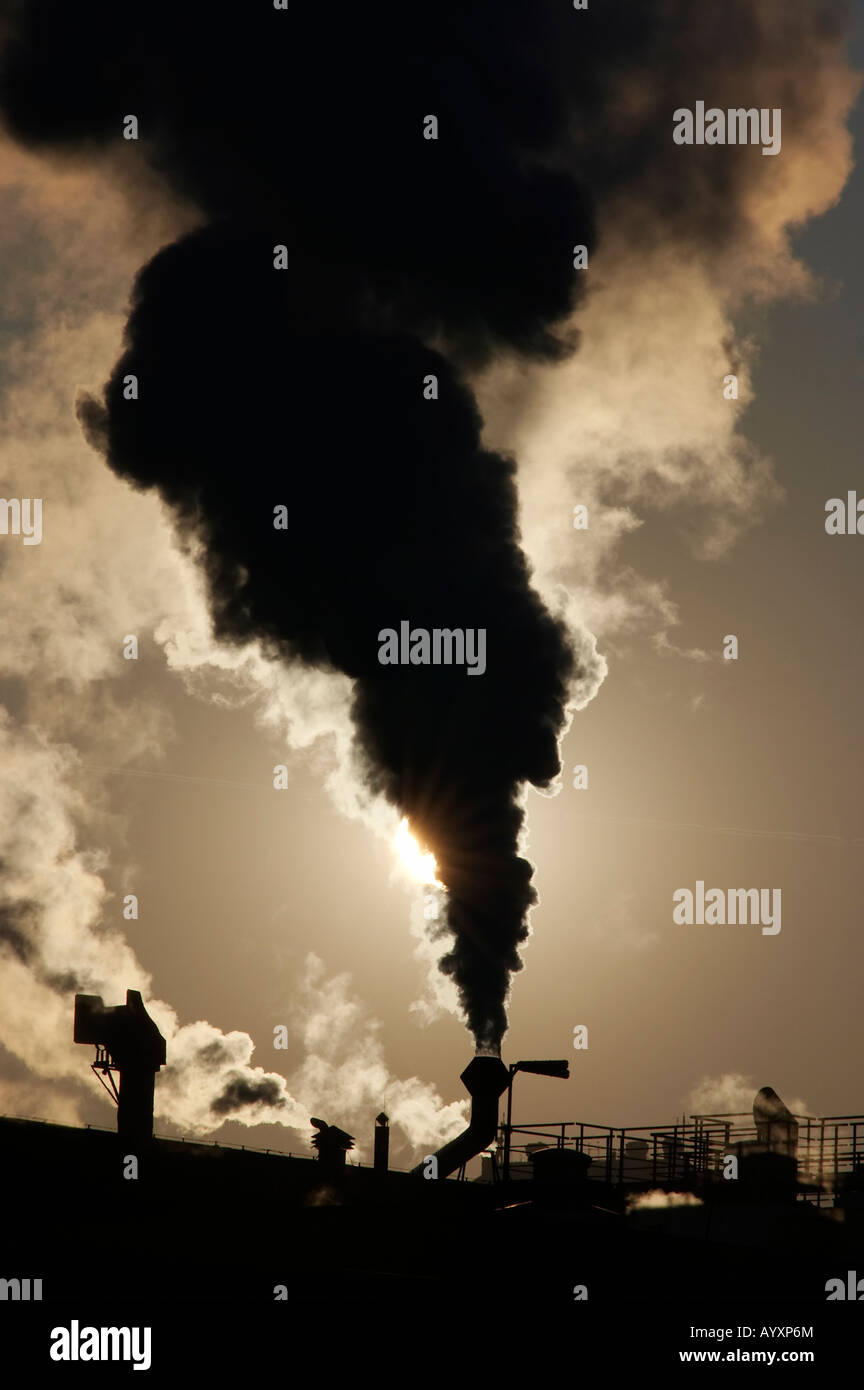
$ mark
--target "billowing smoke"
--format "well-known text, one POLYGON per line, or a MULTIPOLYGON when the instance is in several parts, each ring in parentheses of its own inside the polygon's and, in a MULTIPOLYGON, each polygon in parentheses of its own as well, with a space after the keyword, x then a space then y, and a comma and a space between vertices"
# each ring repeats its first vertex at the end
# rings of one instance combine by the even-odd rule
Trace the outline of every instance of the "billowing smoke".
POLYGON ((311 1107, 330 1109, 348 1123, 366 1127, 371 1108, 385 1106, 399 1132, 397 1146, 449 1140, 462 1124, 463 1103, 443 1105, 434 1089, 415 1078, 401 1079, 388 1070, 375 1023, 351 994, 347 975, 327 977, 320 959, 310 956, 296 985, 290 1029, 299 1042, 298 1061, 289 1079, 253 1063, 253 1038, 238 1029, 226 1033, 204 1019, 182 1025, 173 1007, 153 996, 151 978, 120 931, 104 922, 107 893, 98 871, 105 866, 100 857, 76 847, 76 823, 87 811, 73 785, 77 761, 67 747, 62 754, 42 737, 20 732, 6 715, 0 716, 0 755, 5 773, 0 785, 0 1010, 5 1040, 28 1067, 23 1076, 3 1058, 0 1103, 66 1121, 78 1118, 76 1100, 92 1089, 88 1072, 91 1054, 70 1044, 73 992, 99 993, 108 1004, 122 1002, 129 985, 145 993, 148 1010, 167 1040, 168 1064, 159 1075, 155 1096, 157 1123, 165 1120, 188 1132, 205 1134, 229 1119, 246 1125, 277 1124, 296 1130, 308 1142, 311 1107))
MULTIPOLYGON (((715 1077, 703 1076, 692 1088, 686 1101, 687 1113, 695 1115, 706 1114, 751 1114, 758 1089, 754 1077, 738 1073, 725 1073, 715 1077)), ((807 1102, 796 1096, 788 1105, 794 1114, 805 1115, 811 1113, 807 1102)))
POLYGON ((243 643, 256 636, 282 657, 342 672, 352 680, 357 751, 370 789, 399 806, 434 852, 447 896, 452 946, 444 960, 478 1044, 497 1045, 506 1026, 504 1002, 536 892, 520 848, 522 784, 547 786, 559 771, 557 744, 577 670, 563 626, 535 594, 519 543, 514 461, 482 448, 480 415, 454 361, 482 362, 502 344, 548 359, 566 350, 552 332, 577 299, 571 246, 594 245, 590 217, 576 180, 548 160, 563 139, 567 115, 532 56, 539 21, 515 5, 482 4, 437 30, 399 4, 341 15, 338 49, 325 42, 333 16, 207 22, 203 55, 199 23, 179 19, 166 34, 160 5, 124 33, 122 20, 73 26, 61 6, 36 4, 25 9, 18 40, 8 44, 2 86, 13 130, 38 141, 118 140, 117 103, 137 116, 152 164, 206 212, 207 225, 159 253, 137 278, 124 353, 99 404, 85 402, 81 419, 118 473, 168 500, 207 573, 217 635, 243 643), (469 679, 464 666, 381 665, 380 629, 483 630, 486 670, 469 679), (241 100, 225 73, 247 61, 256 68, 254 100, 241 100), (314 130, 314 139, 285 142, 285 101, 291 124, 314 130), (73 91, 67 86, 69 42, 81 56, 73 91), (274 270, 274 244, 287 246, 288 273, 274 270), (32 68, 36 28, 52 37, 32 68), (438 119, 438 140, 423 139, 426 112, 438 119), (288 531, 273 525, 277 507, 288 507, 288 531), (139 383, 139 399, 126 399, 130 375, 139 383), (497 59, 486 77, 491 35, 497 59))
MULTIPOLYGON (((296 1132, 289 1147, 308 1148, 310 1112, 339 1118, 358 1135, 358 1158, 367 1158, 369 1117, 384 1106, 392 1120, 394 1154, 450 1139, 463 1124, 463 1103, 443 1104, 433 1086, 389 1069, 379 1026, 341 976, 330 977, 317 959, 292 984, 285 1076, 268 1069, 248 1032, 223 1029, 194 1015, 189 1023, 157 996, 147 964, 152 944, 139 925, 122 921, 118 894, 139 890, 143 870, 131 845, 129 817, 109 791, 117 775, 158 776, 176 735, 164 698, 121 659, 120 636, 127 631, 150 635, 198 695, 230 695, 269 725, 304 747, 335 728, 344 745, 341 682, 314 669, 301 673, 267 661, 255 647, 239 650, 212 642, 199 572, 178 550, 158 497, 133 492, 95 458, 80 435, 72 408, 78 383, 102 381, 116 358, 123 325, 121 309, 137 264, 191 220, 165 197, 141 209, 117 191, 110 159, 102 166, 47 168, 38 158, 2 141, 0 179, 9 216, 0 224, 0 288, 6 310, 0 390, 0 431, 5 439, 0 494, 45 497, 46 539, 40 547, 0 546, 4 600, 0 613, 0 1111, 69 1123, 110 1122, 107 1100, 90 1073, 91 1050, 71 1044, 73 995, 78 989, 120 1004, 128 987, 140 989, 168 1044, 168 1065, 158 1074, 155 1128, 205 1135, 226 1124, 274 1124, 296 1132)), ((347 809, 348 782, 333 771, 331 786, 347 809)))
MULTIPOLYGON (((700 364, 720 368, 728 305, 759 283, 772 290, 796 280, 784 229, 831 202, 849 163, 838 130, 852 87, 837 58, 846 8, 839 0, 751 6, 739 0, 712 17, 694 0, 602 4, 580 14, 557 2, 472 4, 469 14, 430 17, 410 6, 324 7, 176 17, 162 0, 138 14, 90 9, 83 15, 48 0, 14 7, 0 78, 9 126, 25 142, 80 151, 119 142, 121 112, 135 113, 149 164, 202 212, 206 225, 153 258, 137 281, 126 346, 101 402, 84 403, 81 420, 119 474, 165 497, 206 573, 219 636, 262 640, 272 654, 349 677, 358 750, 369 788, 405 811, 437 857, 454 945, 444 960, 479 1043, 495 1045, 505 1027, 504 1002, 534 894, 529 863, 519 854, 522 785, 548 786, 558 771, 557 744, 574 686, 595 690, 604 668, 586 637, 575 661, 563 627, 533 591, 518 532, 513 462, 483 446, 479 412, 460 372, 503 369, 483 397, 524 409, 554 378, 553 447, 534 451, 553 465, 555 487, 575 457, 597 498, 611 481, 620 503, 607 532, 614 539, 637 523, 626 505, 640 489, 707 494, 733 513, 727 533, 771 494, 763 461, 742 446, 717 451, 676 424, 689 393, 660 410, 646 441, 641 406, 657 397, 656 340, 627 339, 625 387, 615 395, 617 356, 634 302, 643 328, 689 290, 703 313, 700 364), (573 245, 593 247, 592 218, 573 171, 596 190, 619 289, 614 313, 605 317, 599 294, 593 326, 601 361, 606 417, 569 445, 591 403, 568 391, 566 353, 575 346, 573 245), (705 99, 731 105, 783 106, 788 160, 764 160, 758 150, 682 151, 670 142, 671 107, 705 99), (407 619, 414 628, 485 628, 487 672, 378 664, 378 633, 407 619), (288 271, 273 270, 273 246, 287 247, 288 271), (288 507, 288 531, 273 528, 275 507, 288 507), (423 140, 423 122, 434 113, 439 139, 423 140), (138 378, 139 400, 125 399, 125 377, 138 378), (438 399, 425 399, 422 384, 436 378, 438 399), (739 274, 728 249, 745 249, 739 274), (818 164, 808 156, 827 132, 818 164)), ((549 489, 533 487, 531 554, 542 555, 549 489)), ((543 564, 548 587, 561 576, 556 546, 543 564)), ((601 526, 587 551, 609 555, 601 526)), ((584 587, 597 592, 599 561, 584 587)))
POLYGON ((479 445, 480 422, 473 401, 446 359, 411 337, 352 327, 323 337, 295 303, 294 278, 275 274, 262 236, 219 225, 161 253, 140 276, 125 351, 106 390, 107 418, 91 404, 81 410, 93 434, 104 428, 108 458, 127 477, 156 485, 202 546, 218 635, 244 641, 259 635, 284 657, 338 669, 354 680, 353 719, 368 786, 400 807, 435 850, 439 876, 449 889, 448 922, 455 942, 443 965, 457 983, 470 1027, 480 1043, 497 1043, 505 1027, 504 1000, 533 899, 530 865, 517 853, 522 814, 516 799, 521 783, 547 784, 559 771, 556 738, 562 729, 573 663, 564 634, 533 591, 518 543, 513 464, 479 445), (486 632, 486 671, 470 677, 464 666, 381 665, 378 634, 407 620, 413 628, 480 628, 486 632), (132 373, 141 384, 141 398, 129 409, 123 382, 132 373), (424 401, 421 383, 434 374, 440 400, 424 401), (274 507, 288 506, 289 530, 274 529, 274 507))
MULTIPOLYGON (((837 204, 853 165, 852 139, 846 123, 862 84, 846 53, 851 26, 848 0, 763 0, 704 5, 695 0, 661 0, 636 6, 610 0, 591 9, 591 84, 593 105, 578 91, 569 133, 571 165, 584 173, 594 195, 599 247, 591 260, 587 301, 578 311, 581 351, 559 364, 528 364, 499 356, 475 383, 492 447, 505 443, 517 452, 523 540, 541 594, 567 593, 568 607, 610 656, 637 634, 652 633, 657 650, 671 659, 705 660, 700 647, 684 648, 666 636, 681 619, 662 572, 649 580, 632 565, 632 532, 671 513, 684 547, 708 563, 725 554, 783 498, 770 461, 747 437, 747 416, 765 321, 764 307, 781 298, 803 301, 819 292, 793 234, 837 204), (764 158, 758 146, 680 147, 671 138, 673 112, 701 100, 709 107, 782 110, 782 151, 764 158), (575 502, 588 507, 590 528, 575 537, 569 515, 575 502), (738 400, 724 396, 724 377, 738 377, 738 400)), ((563 38, 556 46, 557 69, 565 82, 574 57, 563 38)))
MULTIPOLYGON (((0 750, 4 771, 0 793, 0 966, 0 1002, 5 1034, 36 1077, 50 1077, 68 1082, 84 1077, 90 1060, 78 1048, 70 1048, 71 996, 75 991, 102 993, 108 1003, 121 1002, 129 985, 150 993, 150 979, 121 933, 99 922, 106 896, 99 859, 76 848, 74 822, 80 809, 78 796, 64 776, 63 755, 40 736, 20 734, 6 715, 0 716, 0 750)), ((147 1004, 168 1042, 171 1064, 156 1094, 160 1116, 199 1130, 216 1127, 226 1116, 225 1098, 232 1095, 231 1114, 249 1124, 273 1118, 302 1130, 308 1126, 308 1109, 290 1094, 283 1077, 252 1065, 253 1040, 245 1033, 224 1034, 206 1022, 181 1026, 173 1009, 157 999, 147 1004)), ((64 761, 73 761, 67 748, 64 761)))

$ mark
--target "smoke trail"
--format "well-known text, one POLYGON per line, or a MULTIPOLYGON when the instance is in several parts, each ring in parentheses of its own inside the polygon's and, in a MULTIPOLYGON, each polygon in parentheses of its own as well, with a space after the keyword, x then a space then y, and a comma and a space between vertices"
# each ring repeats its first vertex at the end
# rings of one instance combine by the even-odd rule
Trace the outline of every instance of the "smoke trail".
MULTIPOLYGON (((354 682, 354 722, 369 785, 408 813, 434 851, 449 891, 453 948, 445 960, 479 1042, 495 1043, 504 1028, 504 999, 534 893, 519 847, 522 784, 546 785, 557 774, 557 746, 574 677, 593 689, 603 668, 577 671, 563 632, 532 590, 517 531, 513 463, 481 447, 478 410, 458 374, 515 352, 549 363, 574 346, 572 245, 594 246, 589 211, 567 168, 583 171, 627 232, 644 212, 646 250, 672 228, 677 245, 716 250, 747 242, 750 284, 784 256, 784 210, 820 207, 845 156, 835 139, 827 181, 810 204, 745 150, 711 164, 682 160, 669 139, 667 94, 686 105, 715 79, 714 99, 750 103, 736 88, 765 60, 798 132, 829 111, 823 88, 793 82, 800 62, 831 73, 847 8, 837 0, 762 5, 758 24, 744 3, 725 5, 720 22, 687 0, 655 0, 634 14, 614 2, 577 17, 560 5, 481 4, 431 21, 401 5, 294 12, 176 18, 159 2, 134 17, 94 8, 81 17, 53 0, 16 7, 0 76, 5 115, 18 138, 69 150, 117 141, 120 110, 136 112, 151 165, 206 214, 209 225, 156 257, 139 279, 125 353, 107 388, 105 407, 85 403, 81 418, 120 474, 163 494, 206 571, 220 635, 263 639, 273 653, 344 673, 354 682), (472 682, 455 672, 375 666, 376 632, 405 618, 418 627, 486 627, 488 674, 472 682), (291 270, 276 275, 268 256, 284 242, 291 270), (125 401, 122 378, 133 372, 141 382, 141 400, 125 401), (290 532, 273 532, 273 506, 289 507, 290 532), (439 139, 423 142, 424 113, 436 113, 439 139), (421 383, 437 376, 438 401, 423 400, 421 383)), ((702 475, 689 458, 676 460, 673 482, 702 475)), ((833 134, 849 83, 827 117, 833 134)))
POLYGON ((78 382, 103 379, 116 357, 124 319, 117 313, 137 264, 191 219, 165 199, 143 210, 113 188, 110 167, 50 170, 5 140, 0 145, 0 180, 10 215, 0 225, 0 281, 6 314, 0 332, 14 334, 14 346, 3 342, 0 424, 5 444, 1 492, 47 498, 45 542, 37 549, 3 546, 0 627, 0 1111, 69 1123, 110 1122, 103 1091, 93 1084, 88 1050, 71 1045, 72 995, 77 989, 121 1003, 128 985, 141 990, 168 1043, 168 1066, 159 1073, 155 1099, 157 1125, 205 1135, 229 1122, 246 1125, 273 1124, 300 1133, 291 1148, 308 1146, 310 1112, 338 1116, 358 1134, 358 1157, 364 1160, 369 1116, 384 1105, 392 1119, 394 1148, 447 1140, 462 1126, 462 1104, 443 1105, 433 1086, 391 1073, 375 1019, 347 991, 346 979, 307 970, 292 989, 294 1046, 284 1054, 288 1079, 262 1066, 251 1035, 201 1020, 183 1024, 171 1005, 153 997, 145 940, 121 920, 117 894, 137 889, 141 868, 129 862, 128 822, 115 810, 100 771, 159 770, 174 733, 162 694, 125 672, 118 639, 126 630, 154 636, 197 693, 213 696, 217 667, 236 700, 256 698, 255 715, 304 746, 336 728, 343 747, 342 682, 311 668, 307 674, 266 662, 258 649, 217 647, 212 640, 199 572, 179 553, 157 497, 136 494, 94 459, 76 427, 72 406, 78 382), (114 257, 106 263, 103 247, 110 239, 114 257))
POLYGON ((72 27, 61 6, 28 6, 3 68, 4 104, 16 133, 56 142, 110 138, 117 103, 138 115, 152 162, 207 213, 208 225, 161 252, 138 277, 124 353, 106 389, 104 413, 92 400, 81 405, 81 420, 119 474, 167 499, 206 571, 218 636, 244 642, 256 636, 282 657, 343 672, 352 679, 357 750, 369 788, 399 806, 434 851, 447 892, 452 947, 444 959, 478 1044, 496 1045, 506 1026, 504 1002, 534 899, 530 865, 519 853, 522 783, 546 786, 559 772, 557 746, 576 669, 564 629, 535 594, 519 543, 513 461, 481 447, 479 413, 454 361, 484 361, 499 343, 548 359, 565 350, 551 329, 573 309, 577 283, 568 248, 594 242, 585 200, 571 176, 543 161, 563 134, 565 114, 530 57, 538 26, 515 6, 480 5, 431 34, 401 6, 385 5, 373 15, 341 14, 338 46, 324 44, 326 62, 308 62, 325 37, 322 20, 304 16, 289 29, 271 14, 222 30, 218 17, 205 28, 212 64, 201 61, 199 25, 176 20, 165 43, 158 6, 125 34, 122 20, 72 27), (404 620, 419 628, 483 628, 488 651, 485 675, 468 681, 462 668, 380 665, 378 632, 404 620), (288 74, 291 112, 315 123, 315 135, 284 160, 282 103, 288 74), (222 81, 226 61, 238 70, 238 48, 255 62, 257 96, 247 105, 222 81), (440 124, 440 140, 424 142, 417 81, 440 124), (63 47, 73 43, 88 102, 70 89, 63 47), (53 38, 34 75, 29 52, 37 24, 53 38), (289 247, 290 271, 273 272, 273 245, 289 247), (288 533, 272 525, 278 505, 289 508, 288 533), (131 407, 123 387, 130 373, 141 385, 131 407), (491 35, 499 62, 486 76, 491 35), (430 376, 437 381, 437 400, 423 399, 430 376))
POLYGON ((195 234, 156 257, 139 278, 125 351, 106 390, 106 416, 90 402, 81 409, 93 439, 101 435, 114 468, 137 483, 154 483, 202 548, 218 636, 245 641, 256 635, 287 658, 338 669, 354 680, 353 718, 369 788, 397 805, 429 841, 449 893, 448 924, 456 939, 442 967, 452 974, 477 1041, 498 1042, 503 1031, 508 972, 518 968, 517 947, 527 934, 526 913, 535 896, 528 863, 517 854, 522 813, 516 798, 522 781, 545 785, 558 773, 556 738, 563 726, 573 661, 562 629, 533 592, 518 541, 513 463, 480 447, 480 421, 471 397, 446 359, 409 336, 348 329, 323 338, 311 330, 288 277, 274 275, 263 237, 221 225, 195 234), (406 619, 420 628, 485 628, 488 670, 474 680, 458 667, 381 666, 377 633, 406 619), (274 443, 287 428, 292 465, 273 468, 274 443), (129 410, 123 383, 132 373, 142 385, 142 398, 129 410), (274 508, 288 505, 289 532, 274 529, 274 508), (440 400, 425 402, 421 383, 434 374, 440 400))

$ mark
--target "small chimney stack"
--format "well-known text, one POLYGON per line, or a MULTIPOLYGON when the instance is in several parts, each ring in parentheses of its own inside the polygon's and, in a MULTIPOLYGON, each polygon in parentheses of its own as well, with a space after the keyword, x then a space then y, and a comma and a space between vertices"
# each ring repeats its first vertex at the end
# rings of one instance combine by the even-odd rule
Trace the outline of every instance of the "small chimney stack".
POLYGON ((344 1175, 347 1152, 354 1147, 355 1139, 339 1127, 330 1125, 322 1119, 311 1117, 311 1124, 318 1132, 312 1139, 312 1145, 316 1149, 323 1176, 329 1180, 336 1182, 344 1175))
POLYGON ((374 1169, 376 1173, 387 1174, 389 1163, 389 1117, 382 1111, 376 1118, 376 1126, 374 1134, 374 1169))

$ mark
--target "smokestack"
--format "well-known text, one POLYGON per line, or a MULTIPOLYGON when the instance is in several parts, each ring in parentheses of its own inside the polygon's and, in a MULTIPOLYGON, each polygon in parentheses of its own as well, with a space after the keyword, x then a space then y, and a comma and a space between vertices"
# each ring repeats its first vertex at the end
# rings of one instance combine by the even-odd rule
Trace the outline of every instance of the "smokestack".
POLYGON ((120 1136, 139 1146, 152 1140, 155 1074, 166 1063, 166 1042, 144 1007, 140 991, 127 990, 126 1005, 105 1007, 101 996, 76 994, 73 1035, 75 1043, 96 1044, 97 1057, 92 1069, 108 1075, 118 1108, 117 1131, 120 1136), (114 1085, 111 1071, 119 1071, 120 1081, 119 1092, 114 1085))
MULTIPOLYGON (((463 1072, 460 1078, 472 1097, 471 1118, 468 1128, 433 1155, 437 1161, 437 1176, 443 1179, 490 1146, 496 1137, 498 1125, 498 1099, 508 1085, 508 1071, 499 1056, 487 1054, 476 1055, 463 1072)), ((424 1172, 425 1161, 411 1170, 418 1175, 424 1172)))
POLYGON ((376 1126, 374 1134, 374 1170, 379 1173, 386 1173, 389 1165, 389 1117, 382 1111, 376 1118, 376 1126))

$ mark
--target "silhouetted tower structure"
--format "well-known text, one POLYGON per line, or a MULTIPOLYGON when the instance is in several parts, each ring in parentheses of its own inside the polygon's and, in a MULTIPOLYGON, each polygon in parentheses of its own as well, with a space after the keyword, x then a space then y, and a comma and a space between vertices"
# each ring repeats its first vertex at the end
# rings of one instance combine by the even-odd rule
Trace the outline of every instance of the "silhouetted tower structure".
POLYGON ((389 1117, 382 1111, 376 1118, 374 1136, 374 1168, 376 1172, 386 1174, 389 1164, 389 1117))
POLYGON ((140 1147, 152 1140, 155 1075, 166 1062, 166 1043, 158 1028, 145 1009, 140 992, 129 989, 125 1005, 105 1007, 101 996, 75 994, 74 1035, 75 1043, 96 1044, 97 1054, 92 1068, 116 1102, 118 1107, 117 1128, 119 1136, 140 1147), (115 1085, 113 1074, 119 1072, 119 1088, 115 1085))

